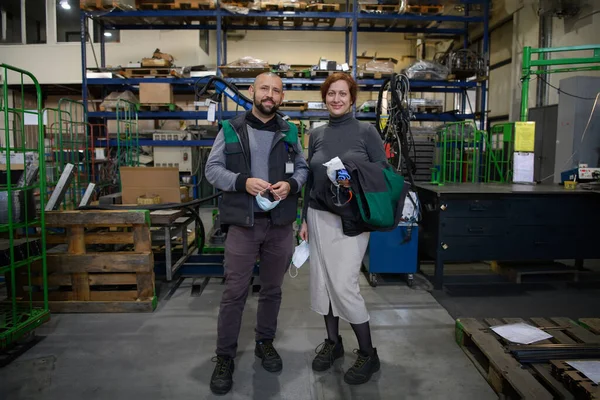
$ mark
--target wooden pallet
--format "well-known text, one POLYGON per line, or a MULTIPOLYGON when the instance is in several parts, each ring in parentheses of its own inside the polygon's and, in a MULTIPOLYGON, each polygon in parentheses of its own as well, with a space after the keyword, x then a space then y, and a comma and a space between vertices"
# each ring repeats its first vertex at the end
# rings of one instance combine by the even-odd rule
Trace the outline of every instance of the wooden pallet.
POLYGON ((574 394, 577 399, 600 399, 600 387, 580 372, 562 360, 557 360, 555 361, 551 361, 551 372, 553 377, 562 382, 567 387, 570 392, 574 394))
POLYGON ((274 71, 275 74, 282 78, 310 78, 310 70, 290 70, 286 71, 274 71))
POLYGON ((307 108, 307 102, 299 101, 284 101, 280 107, 280 110, 285 111, 305 111, 307 108))
POLYGON ((309 4, 306 6, 306 10, 312 12, 338 12, 340 9, 340 4, 329 4, 319 3, 315 3, 313 4, 309 4))
POLYGON ((505 276, 513 282, 520 284, 524 282, 529 277, 537 277, 538 282, 541 277, 548 281, 552 277, 566 278, 575 282, 579 281, 580 274, 586 272, 558 263, 544 264, 526 264, 526 265, 518 263, 501 263, 493 262, 491 265, 493 271, 501 275, 505 276))
POLYGON ((188 10, 192 9, 207 10, 212 10, 216 8, 216 0, 141 0, 138 5, 138 8, 142 10, 188 10))
POLYGON ((360 7, 360 12, 375 13, 373 12, 382 13, 398 13, 399 11, 399 6, 397 5, 389 5, 369 4, 361 4, 360 7))
POLYGON ((109 10, 116 9, 127 10, 131 10, 136 9, 118 0, 114 0, 110 1, 106 0, 80 0, 80 9, 88 11, 101 10, 109 10))
POLYGON ((337 72, 348 73, 350 72, 336 71, 330 71, 316 70, 312 70, 311 73, 311 77, 312 79, 319 78, 326 78, 331 75, 337 72))
POLYGON ((412 5, 407 5, 405 11, 405 12, 409 13, 418 14, 439 14, 443 13, 444 9, 444 5, 422 5, 414 4, 412 5))
POLYGON ((153 77, 174 77, 181 78, 180 74, 174 70, 170 68, 125 68, 120 74, 127 78, 146 77, 150 76, 153 77))
POLYGON ((419 105, 415 107, 418 113, 427 113, 434 114, 443 113, 443 106, 435 105, 419 105))
POLYGON ((359 72, 357 75, 358 78, 363 79, 384 79, 389 78, 393 75, 391 73, 373 72, 359 72))
MULTIPOLYGON (((52 312, 150 312, 155 309, 157 300, 155 295, 154 266, 149 225, 150 217, 148 211, 75 211, 47 212, 45 226, 65 230, 66 234, 47 234, 48 245, 59 245, 47 252, 47 273, 49 307, 52 312), (111 251, 116 246, 120 247, 119 251, 111 251)), ((26 274, 18 276, 17 296, 26 300, 30 294, 34 301, 43 301, 41 264, 37 264, 32 267, 32 275, 30 283, 26 274)))
POLYGON ((304 11, 307 6, 307 2, 283 2, 285 3, 274 2, 262 1, 259 8, 263 11, 304 11))
MULTIPOLYGON (((535 344, 568 344, 581 343, 596 344, 600 347, 600 336, 588 330, 573 320, 566 318, 532 318, 528 320, 517 318, 509 318, 499 319, 491 318, 485 319, 461 318, 456 321, 456 341, 495 391, 505 398, 547 399, 560 398, 578 398, 562 382, 552 375, 552 368, 551 363, 528 364, 520 364, 507 350, 508 343, 488 328, 492 326, 523 322, 541 328, 554 337, 535 344)), ((600 323, 600 319, 595 319, 594 324, 600 323)))

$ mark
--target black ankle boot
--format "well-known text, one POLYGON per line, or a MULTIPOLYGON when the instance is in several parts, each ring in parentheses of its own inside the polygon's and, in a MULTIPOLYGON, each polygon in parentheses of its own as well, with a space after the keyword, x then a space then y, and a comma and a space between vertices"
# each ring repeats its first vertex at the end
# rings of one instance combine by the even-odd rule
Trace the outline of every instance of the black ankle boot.
POLYGON ((269 372, 278 372, 282 370, 282 360, 280 356, 276 350, 273 345, 272 340, 267 340, 263 341, 256 342, 255 351, 255 355, 261 359, 263 368, 269 372))
POLYGON ((217 356, 212 360, 217 362, 211 378, 210 384, 210 388, 212 392, 219 395, 223 395, 227 393, 231 390, 233 384, 232 375, 234 371, 234 362, 232 358, 221 356, 217 356))
POLYGON ((372 375, 380 369, 380 361, 377 354, 375 347, 370 355, 355 349, 354 353, 358 355, 358 357, 355 363, 344 375, 344 381, 349 384, 354 385, 362 384, 368 382, 371 378, 372 375))
POLYGON ((316 348, 317 355, 314 359, 312 363, 312 368, 314 371, 321 372, 325 371, 331 367, 336 359, 341 358, 344 354, 344 350, 341 336, 339 336, 337 343, 327 339, 320 345, 316 348))

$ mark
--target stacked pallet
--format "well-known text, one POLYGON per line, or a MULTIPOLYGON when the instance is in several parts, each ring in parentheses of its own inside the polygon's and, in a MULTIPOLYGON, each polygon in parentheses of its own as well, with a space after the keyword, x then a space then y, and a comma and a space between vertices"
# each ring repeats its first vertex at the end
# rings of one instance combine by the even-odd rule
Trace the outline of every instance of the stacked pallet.
MULTIPOLYGON (((52 212, 46 213, 46 226, 54 231, 64 231, 64 234, 47 234, 47 244, 56 246, 47 251, 47 274, 49 309, 53 312, 148 312, 155 309, 157 301, 155 294, 154 265, 149 226, 149 211, 90 211, 72 211, 52 212)), ((18 276, 17 297, 26 299, 29 295, 36 301, 43 301, 42 263, 32 266, 32 277, 30 282, 26 273, 18 276)))
POLYGON ((497 393, 503 398, 568 399, 600 399, 600 387, 566 362, 583 359, 598 361, 600 352, 600 318, 581 319, 579 323, 567 318, 532 318, 528 320, 517 318, 506 318, 502 319, 490 318, 481 320, 470 318, 461 318, 456 321, 456 341, 497 393), (537 342, 531 345, 518 345, 507 341, 492 331, 490 327, 515 323, 526 323, 546 331, 552 338, 537 342))

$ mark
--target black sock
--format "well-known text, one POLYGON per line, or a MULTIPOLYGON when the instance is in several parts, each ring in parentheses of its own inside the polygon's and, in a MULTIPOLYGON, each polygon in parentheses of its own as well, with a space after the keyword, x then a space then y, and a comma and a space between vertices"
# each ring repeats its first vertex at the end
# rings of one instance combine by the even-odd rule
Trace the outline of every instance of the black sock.
POLYGON ((373 349, 370 330, 369 321, 361 324, 351 324, 352 329, 353 329, 358 341, 360 351, 365 354, 370 355, 373 353, 373 349))
POLYGON ((339 317, 334 317, 331 304, 330 302, 329 308, 329 312, 324 318, 327 332, 329 340, 335 342, 333 343, 338 343, 339 331, 339 317))

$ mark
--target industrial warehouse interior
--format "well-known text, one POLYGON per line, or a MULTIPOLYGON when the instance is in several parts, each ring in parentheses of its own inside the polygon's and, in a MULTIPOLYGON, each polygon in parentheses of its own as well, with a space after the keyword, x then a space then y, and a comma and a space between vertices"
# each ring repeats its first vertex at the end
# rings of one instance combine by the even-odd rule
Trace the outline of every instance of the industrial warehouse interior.
POLYGON ((1 0, 0 11, 0 400, 141 399, 329 400, 426 399, 600 399, 600 40, 600 0, 35 0, 1 0))

